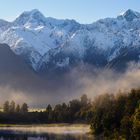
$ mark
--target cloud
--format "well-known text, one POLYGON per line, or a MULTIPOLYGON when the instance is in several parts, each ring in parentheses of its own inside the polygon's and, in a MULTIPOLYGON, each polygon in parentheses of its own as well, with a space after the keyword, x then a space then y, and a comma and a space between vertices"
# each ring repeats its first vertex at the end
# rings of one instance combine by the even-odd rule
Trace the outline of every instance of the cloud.
POLYGON ((116 94, 119 90, 123 91, 127 91, 133 88, 139 88, 140 86, 140 64, 130 63, 129 67, 126 72, 122 73, 119 73, 115 71, 107 69, 97 69, 91 66, 87 65, 82 65, 77 67, 73 69, 69 72, 64 74, 55 75, 51 75, 51 78, 41 77, 36 80, 29 80, 30 82, 29 83, 27 78, 25 81, 22 81, 22 78, 14 79, 14 84, 9 83, 5 84, 1 84, 0 89, 1 98, 0 99, 1 104, 6 100, 14 100, 18 103, 26 102, 30 105, 28 106, 37 107, 46 107, 47 104, 55 104, 59 103, 66 102, 75 98, 79 98, 82 94, 87 94, 90 98, 95 99, 93 98, 97 96, 106 93, 111 93, 116 94))
POLYGON ((139 88, 140 86, 140 69, 137 67, 133 67, 133 69, 131 68, 130 70, 130 68, 124 73, 118 73, 114 71, 110 70, 102 70, 97 73, 94 75, 91 74, 87 76, 87 75, 80 78, 79 81, 83 86, 82 91, 80 92, 85 93, 89 96, 94 98, 95 96, 106 93, 116 93, 120 90, 124 92, 131 90, 133 88, 139 88))

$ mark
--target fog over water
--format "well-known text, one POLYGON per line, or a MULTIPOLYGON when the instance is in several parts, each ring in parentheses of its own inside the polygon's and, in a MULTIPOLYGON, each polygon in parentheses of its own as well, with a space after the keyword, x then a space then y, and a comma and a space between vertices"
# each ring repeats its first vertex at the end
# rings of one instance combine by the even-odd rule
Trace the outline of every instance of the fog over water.
POLYGON ((47 133, 52 134, 85 134, 90 132, 90 126, 88 125, 66 125, 60 126, 56 125, 50 126, 39 126, 35 125, 37 126, 33 125, 35 126, 23 126, 7 127, 0 127, 0 131, 1 133, 3 132, 13 134, 46 134, 44 133, 49 134, 47 133))
POLYGON ((21 139, 34 140, 47 140, 51 139, 56 140, 80 140, 93 140, 93 136, 88 134, 90 131, 90 126, 86 125, 70 125, 66 124, 62 126, 60 126, 53 124, 53 126, 46 126, 48 125, 42 126, 36 126, 38 125, 31 126, 33 125, 28 126, 24 126, 6 127, 0 127, 0 140, 9 140, 18 139, 23 140, 21 139))

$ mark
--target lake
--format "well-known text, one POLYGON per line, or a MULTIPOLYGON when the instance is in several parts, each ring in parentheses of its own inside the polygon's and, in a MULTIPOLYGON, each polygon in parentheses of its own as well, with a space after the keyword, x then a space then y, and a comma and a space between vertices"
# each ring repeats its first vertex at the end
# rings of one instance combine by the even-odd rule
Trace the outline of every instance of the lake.
POLYGON ((88 125, 70 125, 66 124, 68 125, 37 125, 19 126, 8 126, 0 127, 0 140, 94 140, 93 136, 92 136, 88 134, 90 131, 90 126, 88 125))

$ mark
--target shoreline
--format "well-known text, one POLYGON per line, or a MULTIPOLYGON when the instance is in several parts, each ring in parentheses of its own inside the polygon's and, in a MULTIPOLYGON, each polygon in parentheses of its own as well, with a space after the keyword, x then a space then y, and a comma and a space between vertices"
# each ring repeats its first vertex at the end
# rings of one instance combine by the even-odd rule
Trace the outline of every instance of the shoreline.
POLYGON ((90 125, 84 124, 72 124, 64 123, 66 124, 62 123, 64 124, 30 124, 24 125, 26 124, 21 125, 13 124, 5 124, 1 125, 0 123, 0 130, 1 134, 3 132, 9 134, 56 134, 54 135, 59 134, 70 134, 74 135, 72 134, 80 135, 82 134, 91 135, 90 131, 91 133, 90 125))
POLYGON ((32 126, 37 127, 60 127, 71 126, 69 127, 76 126, 74 127, 87 126, 85 127, 89 126, 90 128, 90 124, 80 123, 59 123, 45 124, 21 124, 23 123, 19 124, 15 124, 9 123, 11 124, 0 124, 0 127, 34 127, 32 126))

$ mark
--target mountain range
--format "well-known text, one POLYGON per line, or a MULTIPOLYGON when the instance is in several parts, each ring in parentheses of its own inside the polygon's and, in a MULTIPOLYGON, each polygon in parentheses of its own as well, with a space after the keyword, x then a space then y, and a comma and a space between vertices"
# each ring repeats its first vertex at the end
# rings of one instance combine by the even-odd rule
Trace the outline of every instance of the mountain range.
POLYGON ((40 11, 35 9, 35 10, 24 12, 12 22, 9 22, 1 19, 0 22, 0 95, 1 93, 0 103, 8 99, 14 100, 18 102, 26 101, 32 106, 41 107, 46 105, 46 103, 54 104, 69 100, 80 96, 85 93, 92 97, 105 92, 117 90, 120 88, 125 89, 137 87, 139 78, 139 71, 126 72, 129 65, 133 63, 139 64, 140 60, 140 13, 134 11, 130 9, 114 18, 109 18, 101 19, 91 24, 81 24, 73 20, 66 19, 64 20, 60 20, 53 18, 44 16, 40 11))
POLYGON ((53 18, 49 17, 45 17, 39 10, 35 9, 33 10, 24 12, 12 22, 9 22, 4 20, 0 20, 0 44, 7 44, 15 55, 21 59, 33 70, 38 73, 48 73, 49 71, 62 70, 67 70, 72 68, 80 64, 88 64, 94 66, 98 68, 110 68, 121 71, 126 69, 130 62, 139 62, 140 58, 140 13, 134 11, 130 9, 114 18, 109 18, 101 19, 91 24, 81 24, 73 20, 66 19, 64 20, 60 20, 53 18))

